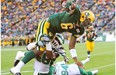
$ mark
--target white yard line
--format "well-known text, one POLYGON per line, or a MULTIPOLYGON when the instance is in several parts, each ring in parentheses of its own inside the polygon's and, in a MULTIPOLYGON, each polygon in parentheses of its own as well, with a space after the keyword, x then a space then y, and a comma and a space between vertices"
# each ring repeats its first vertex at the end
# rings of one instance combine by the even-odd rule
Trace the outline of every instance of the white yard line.
POLYGON ((111 64, 106 65, 98 67, 97 67, 90 69, 89 69, 86 71, 90 70, 88 71, 92 70, 105 68, 111 66, 116 65, 113 63, 111 64))
MULTIPOLYGON (((112 64, 110 64, 98 67, 90 69, 87 70, 90 70, 99 69, 104 68, 115 65, 113 62, 112 64)), ((10 74, 10 72, 9 72, 4 72, 0 74, 5 75, 10 74)), ((33 72, 35 71, 21 71, 21 73, 33 72)))
MULTIPOLYGON (((5 75, 10 74, 10 72, 9 72, 5 72, 0 74, 5 75)), ((21 73, 33 72, 35 71, 21 71, 21 73)))
POLYGON ((8 49, 4 50, 6 49, 1 49, 1 53, 3 51, 28 51, 25 49, 20 48, 16 49, 9 49, 11 48, 8 49))

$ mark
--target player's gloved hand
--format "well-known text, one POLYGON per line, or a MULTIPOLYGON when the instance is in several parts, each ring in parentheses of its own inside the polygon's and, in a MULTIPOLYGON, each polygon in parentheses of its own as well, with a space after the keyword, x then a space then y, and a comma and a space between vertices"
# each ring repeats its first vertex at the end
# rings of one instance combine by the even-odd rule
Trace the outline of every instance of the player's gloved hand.
POLYGON ((96 39, 96 37, 92 38, 93 41, 97 40, 96 39))
POLYGON ((41 34, 40 40, 35 44, 38 46, 45 47, 47 43, 48 44, 50 41, 50 39, 48 35, 44 34, 42 36, 41 34))
POLYGON ((96 38, 92 38, 93 42, 95 39, 96 38))
POLYGON ((69 63, 69 61, 68 57, 64 56, 64 59, 65 63, 69 63))
POLYGON ((36 45, 41 47, 45 47, 44 43, 42 41, 38 41, 36 44, 36 45))
POLYGON ((56 47, 56 52, 62 56, 64 57, 65 55, 66 57, 66 53, 62 45, 60 46, 57 48, 56 47))

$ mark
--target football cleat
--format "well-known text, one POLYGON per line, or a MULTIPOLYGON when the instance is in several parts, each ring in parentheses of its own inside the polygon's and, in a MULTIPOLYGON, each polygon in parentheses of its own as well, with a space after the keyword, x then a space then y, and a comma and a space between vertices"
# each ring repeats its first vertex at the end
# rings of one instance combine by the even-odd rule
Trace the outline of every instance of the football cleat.
POLYGON ((90 58, 88 58, 84 59, 88 62, 90 61, 90 58))
POLYGON ((10 72, 15 75, 17 75, 15 74, 20 72, 14 67, 10 69, 10 72))
POLYGON ((21 73, 17 73, 14 75, 21 75, 21 73))
POLYGON ((98 70, 95 70, 91 71, 93 75, 97 74, 98 72, 98 70))

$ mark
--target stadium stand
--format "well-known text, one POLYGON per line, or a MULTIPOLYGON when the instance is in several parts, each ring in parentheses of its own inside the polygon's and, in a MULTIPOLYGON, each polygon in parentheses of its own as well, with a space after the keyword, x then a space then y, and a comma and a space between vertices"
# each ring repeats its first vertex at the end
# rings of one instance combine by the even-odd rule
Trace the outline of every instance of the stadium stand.
MULTIPOLYGON (((1 7, 2 5, 1 12, 1 45, 4 46, 13 45, 11 46, 18 45, 26 45, 31 42, 35 41, 35 35, 37 27, 39 21, 46 18, 52 14, 55 13, 60 12, 64 11, 63 10, 60 5, 60 1, 58 0, 1 0, 1 7)), ((96 19, 94 23, 93 24, 97 31, 101 31, 114 30, 115 28, 115 18, 114 20, 115 12, 115 4, 114 0, 107 0, 103 2, 102 0, 74 0, 78 5, 81 11, 89 9, 95 13, 96 19)))

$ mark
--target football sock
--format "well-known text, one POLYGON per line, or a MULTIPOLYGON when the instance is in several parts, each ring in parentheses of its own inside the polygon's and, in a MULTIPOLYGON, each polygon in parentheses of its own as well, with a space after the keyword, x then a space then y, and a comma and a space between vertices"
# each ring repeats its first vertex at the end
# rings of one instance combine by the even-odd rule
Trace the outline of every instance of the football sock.
POLYGON ((88 62, 89 62, 89 58, 86 59, 82 61, 81 61, 83 65, 88 62))
POLYGON ((99 70, 95 70, 91 71, 93 75, 99 72, 97 71, 99 70))
POLYGON ((88 58, 90 58, 90 54, 89 53, 88 58))
POLYGON ((19 73, 20 71, 20 69, 24 66, 24 62, 20 61, 15 67, 15 68, 19 73))
POLYGON ((88 57, 89 59, 90 57, 90 51, 87 51, 88 57))
POLYGON ((22 60, 25 64, 35 57, 36 56, 34 52, 33 51, 29 51, 25 53, 25 56, 22 60))

